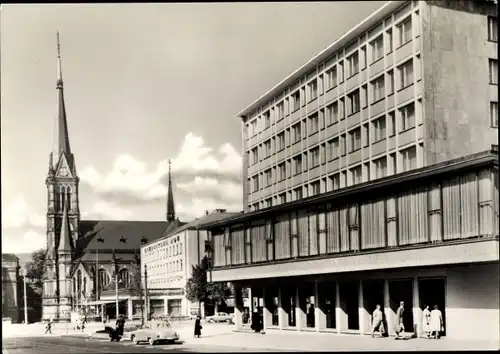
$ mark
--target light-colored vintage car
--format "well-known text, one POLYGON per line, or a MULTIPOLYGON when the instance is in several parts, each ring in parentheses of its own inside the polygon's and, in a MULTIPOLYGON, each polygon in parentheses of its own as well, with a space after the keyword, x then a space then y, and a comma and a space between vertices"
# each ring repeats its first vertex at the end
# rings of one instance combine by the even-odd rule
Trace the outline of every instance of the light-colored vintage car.
POLYGON ((147 342, 151 345, 162 342, 173 343, 180 338, 179 334, 171 327, 169 321, 163 321, 153 320, 145 323, 143 328, 130 332, 130 339, 136 344, 143 342, 147 342))
POLYGON ((208 316, 204 319, 209 323, 220 322, 225 322, 229 323, 235 321, 233 320, 233 316, 234 315, 223 312, 219 312, 212 316, 208 316))

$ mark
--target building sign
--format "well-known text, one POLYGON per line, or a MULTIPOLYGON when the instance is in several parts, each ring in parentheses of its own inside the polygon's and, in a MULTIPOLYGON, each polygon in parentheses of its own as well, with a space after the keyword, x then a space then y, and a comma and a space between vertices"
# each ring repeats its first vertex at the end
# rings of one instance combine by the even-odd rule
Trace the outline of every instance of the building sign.
POLYGON ((184 294, 184 289, 180 288, 176 289, 152 289, 148 292, 152 295, 157 295, 176 296, 183 296, 184 294))

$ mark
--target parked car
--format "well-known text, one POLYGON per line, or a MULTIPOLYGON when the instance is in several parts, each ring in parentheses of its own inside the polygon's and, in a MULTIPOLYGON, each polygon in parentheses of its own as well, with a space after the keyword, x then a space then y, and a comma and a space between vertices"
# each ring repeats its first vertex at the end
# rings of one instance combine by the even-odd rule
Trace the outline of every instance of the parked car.
POLYGON ((225 322, 229 323, 234 322, 232 314, 228 314, 224 312, 219 312, 212 316, 208 316, 205 318, 208 323, 221 322, 225 322))
POLYGON ((146 323, 142 329, 138 329, 134 331, 130 332, 130 339, 136 344, 143 342, 147 342, 151 345, 162 342, 173 343, 180 338, 179 334, 171 327, 169 321, 162 321, 154 320, 146 323))

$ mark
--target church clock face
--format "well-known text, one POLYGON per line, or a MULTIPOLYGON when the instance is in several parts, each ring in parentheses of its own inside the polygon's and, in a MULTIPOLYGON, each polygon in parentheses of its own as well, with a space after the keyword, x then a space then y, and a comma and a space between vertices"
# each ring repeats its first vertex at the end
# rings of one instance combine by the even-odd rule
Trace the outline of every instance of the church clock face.
POLYGON ((68 169, 66 167, 62 167, 59 172, 59 175, 63 177, 69 176, 68 175, 68 169))

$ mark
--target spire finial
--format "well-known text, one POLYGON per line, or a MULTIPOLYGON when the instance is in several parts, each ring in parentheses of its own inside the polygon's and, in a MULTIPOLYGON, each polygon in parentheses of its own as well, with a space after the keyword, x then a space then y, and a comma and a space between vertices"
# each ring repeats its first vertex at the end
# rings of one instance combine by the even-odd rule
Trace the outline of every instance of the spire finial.
POLYGON ((59 32, 57 29, 57 48, 58 58, 60 58, 60 43, 59 36, 59 32))

